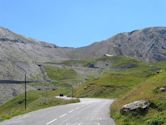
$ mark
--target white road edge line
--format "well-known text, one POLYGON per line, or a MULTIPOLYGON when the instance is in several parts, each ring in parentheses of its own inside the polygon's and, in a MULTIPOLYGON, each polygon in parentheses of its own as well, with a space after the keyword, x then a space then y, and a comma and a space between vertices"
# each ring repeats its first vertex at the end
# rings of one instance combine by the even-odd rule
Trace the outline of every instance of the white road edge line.
POLYGON ((46 123, 46 125, 48 125, 52 123, 58 119, 54 119, 51 121, 46 123))
POLYGON ((59 118, 65 117, 67 114, 62 114, 64 115, 59 116, 59 118))

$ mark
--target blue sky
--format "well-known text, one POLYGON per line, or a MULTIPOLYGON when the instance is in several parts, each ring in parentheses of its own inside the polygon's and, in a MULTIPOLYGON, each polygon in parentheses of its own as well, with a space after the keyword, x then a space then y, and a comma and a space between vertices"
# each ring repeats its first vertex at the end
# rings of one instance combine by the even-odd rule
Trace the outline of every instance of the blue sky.
POLYGON ((33 38, 53 43, 59 46, 78 47, 85 46, 97 41, 103 40, 109 38, 114 35, 120 32, 125 32, 152 26, 166 26, 166 0, 0 0, 0 26, 8 28, 17 33, 33 38))

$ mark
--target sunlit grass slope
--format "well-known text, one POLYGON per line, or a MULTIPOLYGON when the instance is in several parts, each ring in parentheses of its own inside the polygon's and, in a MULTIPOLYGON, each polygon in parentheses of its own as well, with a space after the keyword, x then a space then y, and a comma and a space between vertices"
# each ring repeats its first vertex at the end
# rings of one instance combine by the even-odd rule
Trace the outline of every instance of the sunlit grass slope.
POLYGON ((165 65, 166 63, 162 62, 159 63, 154 65, 161 68, 161 72, 149 78, 148 78, 143 82, 136 86, 130 91, 128 92, 115 102, 112 107, 112 113, 113 117, 116 121, 117 125, 166 125, 166 92, 162 92, 157 89, 161 88, 159 87, 166 86, 166 73, 165 69, 166 69, 165 65), (142 100, 140 99, 150 100, 148 101, 152 102, 154 106, 155 104, 155 108, 151 108, 148 113, 144 116, 134 116, 130 115, 126 116, 120 114, 120 109, 123 105, 137 100, 142 100))
POLYGON ((112 65, 112 67, 111 67, 104 72, 100 77, 88 80, 86 83, 77 88, 76 92, 76 96, 79 97, 97 97, 112 98, 116 98, 121 96, 125 93, 132 89, 136 86, 144 81, 148 78, 154 76, 159 69, 158 67, 141 62, 131 58, 125 57, 112 57, 108 58, 104 57, 96 60, 97 61, 101 60, 106 61, 111 61, 112 65))

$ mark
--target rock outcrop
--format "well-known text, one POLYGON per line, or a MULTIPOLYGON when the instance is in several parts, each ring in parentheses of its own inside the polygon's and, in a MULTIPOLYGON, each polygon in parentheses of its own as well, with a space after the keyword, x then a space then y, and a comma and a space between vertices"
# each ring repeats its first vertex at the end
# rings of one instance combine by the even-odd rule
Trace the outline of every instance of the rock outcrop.
POLYGON ((166 86, 163 86, 159 88, 159 91, 162 92, 166 92, 166 86))
POLYGON ((127 114, 131 113, 135 115, 142 114, 144 114, 150 107, 151 103, 149 101, 143 100, 137 100, 139 101, 135 101, 131 103, 127 104, 122 107, 120 112, 122 113, 120 114, 127 114))

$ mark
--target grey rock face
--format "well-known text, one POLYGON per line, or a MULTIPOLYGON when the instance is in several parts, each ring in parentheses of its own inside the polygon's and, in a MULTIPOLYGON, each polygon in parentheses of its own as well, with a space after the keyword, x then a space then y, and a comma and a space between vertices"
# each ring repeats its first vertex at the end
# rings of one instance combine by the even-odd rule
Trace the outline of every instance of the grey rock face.
POLYGON ((48 62, 56 62, 65 60, 69 59, 68 57, 68 53, 73 49, 71 48, 61 48, 54 45, 43 42, 38 41, 21 36, 14 33, 8 30, 9 29, 0 28, 0 79, 13 79, 22 80, 23 77, 25 73, 26 72, 29 79, 34 79, 35 76, 39 76, 35 78, 40 79, 42 79, 40 68, 37 63, 43 64, 41 63, 48 62))
POLYGON ((153 28, 148 28, 141 30, 137 30, 127 33, 121 33, 107 40, 92 44, 92 45, 80 48, 64 48, 51 44, 24 37, 15 33, 14 33, 9 30, 4 28, 0 28, 0 79, 21 79, 24 75, 26 70, 28 78, 33 78, 38 76, 38 79, 42 79, 42 72, 39 67, 37 63, 41 64, 47 62, 60 62, 65 60, 76 59, 76 60, 81 59, 96 58, 101 57, 107 54, 108 55, 114 56, 118 55, 134 57, 135 58, 146 61, 157 61, 166 60, 166 27, 155 27, 153 28))
POLYGON ((122 107, 121 112, 122 114, 133 113, 137 114, 146 112, 149 107, 150 107, 151 103, 149 101, 143 100, 139 100, 125 105, 122 107))
POLYGON ((153 28, 147 28, 142 30, 138 30, 126 33, 121 33, 107 40, 102 41, 91 45, 86 47, 79 48, 75 50, 73 55, 77 56, 75 57, 86 58, 93 58, 100 57, 106 54, 112 55, 116 56, 117 55, 127 56, 134 57, 134 58, 146 61, 157 61, 166 60, 166 27, 155 27, 153 28))
MULTIPOLYGON (((0 28, 0 79, 13 80, 24 80, 24 75, 26 72, 28 80, 44 80, 48 79, 42 69, 39 65, 49 62, 50 63, 58 63, 67 60, 73 60, 86 59, 84 60, 106 56, 116 56, 118 55, 134 57, 135 58, 146 61, 157 61, 166 60, 166 27, 156 27, 154 28, 147 28, 142 30, 138 30, 127 33, 121 33, 107 40, 106 40, 92 44, 92 45, 80 48, 67 48, 59 47, 55 45, 47 43, 24 37, 4 28, 0 28)), ((3 101, 0 100, 0 103, 4 102, 4 99, 10 96, 15 96, 21 92, 21 90, 19 87, 7 85, 7 91, 5 91, 7 96, 3 97, 3 101)), ((91 71, 93 69, 85 68, 83 69, 74 65, 73 64, 72 68, 80 73, 84 76, 86 72, 93 72, 98 72, 98 68, 95 68, 91 71)), ((107 68, 113 65, 109 62, 98 62, 94 67, 107 68)), ((133 65, 127 65, 127 68, 135 66, 133 65)), ((0 95, 2 95, 3 91, 0 91, 0 95)), ((4 88, 3 84, 0 88, 4 88)), ((121 68, 126 68, 125 66, 121 68)))
POLYGON ((154 90, 155 94, 156 93, 166 92, 166 86, 159 86, 161 87, 156 87, 154 90))
MULTIPOLYGON (((89 46, 73 49, 75 48, 64 48, 51 44, 24 37, 15 33, 14 33, 9 30, 4 28, 0 28, 0 79, 16 79, 21 80, 26 72, 29 79, 42 79, 42 72, 38 64, 42 64, 48 62, 60 62, 66 60, 75 60, 101 57, 105 55, 118 56, 116 55, 128 56, 142 60, 147 61, 157 61, 166 60, 166 27, 155 27, 153 28, 147 28, 142 30, 138 30, 127 33, 121 33, 107 40, 95 43, 89 46)), ((99 63, 98 66, 101 66, 99 63)))
POLYGON ((166 92, 166 86, 162 86, 164 87, 160 87, 159 90, 159 91, 164 92, 166 92))
MULTIPOLYGON (((24 84, 20 85, 22 84, 0 84, 0 105, 3 104, 10 99, 11 99, 16 96, 24 92, 24 84)), ((29 86, 27 86, 27 92, 29 90, 33 90, 33 88, 29 86)))
MULTIPOLYGON (((50 44, 32 39, 28 38, 26 38, 13 32, 9 30, 4 28, 0 28, 0 80, 24 80, 24 76, 26 72, 27 76, 27 80, 44 80, 46 79, 42 69, 38 64, 42 64, 46 62, 57 62, 65 60, 68 60, 68 53, 73 50, 71 49, 73 48, 62 48, 55 46, 57 45, 50 44)), ((17 85, 1 84, 0 87, 0 104, 2 104, 13 97, 14 96, 16 96, 24 91, 24 89, 23 85, 17 85)), ((33 89, 32 87, 31 90, 33 89)))

